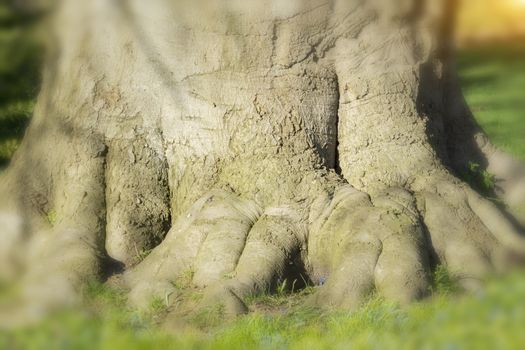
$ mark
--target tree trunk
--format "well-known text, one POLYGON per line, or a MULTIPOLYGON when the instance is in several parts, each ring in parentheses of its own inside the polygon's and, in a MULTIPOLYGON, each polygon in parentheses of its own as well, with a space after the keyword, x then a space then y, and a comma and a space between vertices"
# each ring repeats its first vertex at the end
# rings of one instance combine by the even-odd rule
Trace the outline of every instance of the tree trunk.
MULTIPOLYGON (((279 281, 320 284, 315 301, 324 306, 355 307, 374 287, 384 296, 403 303, 423 297, 429 290, 429 275, 438 264, 445 265, 466 287, 474 287, 484 274, 507 266, 511 252, 525 253, 525 239, 506 214, 457 178, 471 160, 499 172, 509 187, 499 195, 514 194, 525 182, 522 165, 508 157, 505 170, 495 165, 494 149, 476 125, 464 103, 455 76, 449 29, 453 8, 452 1, 326 0, 203 1, 147 1, 58 1, 51 18, 53 26, 43 84, 31 126, 2 183, 6 199, 2 213, 2 275, 19 276, 28 300, 51 307, 72 300, 86 281, 106 278, 117 261, 123 269, 122 281, 129 290, 129 301, 141 308, 155 297, 166 298, 191 286, 204 290, 203 305, 222 303, 230 313, 242 312, 246 295, 272 290, 279 281)), ((513 201, 524 201, 523 190, 513 201)))

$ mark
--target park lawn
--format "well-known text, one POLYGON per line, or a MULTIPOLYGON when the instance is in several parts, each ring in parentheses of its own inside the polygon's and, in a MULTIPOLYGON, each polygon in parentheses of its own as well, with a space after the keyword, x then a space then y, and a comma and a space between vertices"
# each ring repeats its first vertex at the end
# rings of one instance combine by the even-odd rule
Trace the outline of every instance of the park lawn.
MULTIPOLYGON (((436 274, 431 298, 404 308, 372 296, 367 304, 353 312, 325 312, 308 308, 302 303, 315 288, 310 288, 293 296, 284 292, 276 296, 263 295, 252 298, 250 306, 255 312, 231 321, 226 321, 218 314, 201 314, 168 332, 160 329, 156 324, 158 319, 165 311, 162 303, 153 303, 150 311, 140 314, 126 308, 123 293, 101 285, 93 285, 86 289, 86 306, 80 310, 66 310, 32 326, 9 332, 0 331, 0 349, 106 349, 110 350, 129 349, 371 349, 523 349, 525 345, 525 271, 491 279, 484 290, 474 294, 462 295, 444 271, 436 274)), ((478 121, 497 145, 525 160, 525 45, 470 50, 460 54, 459 67, 465 95, 478 121)), ((20 43, 21 34, 11 20, 4 16, 0 6, 0 167, 5 166, 18 146, 32 111, 38 78, 37 67, 38 59, 33 46, 20 43)))
POLYGON ((512 43, 495 45, 474 49, 466 50, 459 55, 458 65, 464 94, 478 122, 496 145, 502 149, 509 152, 525 161, 525 41, 517 41, 512 43))
POLYGON ((459 349, 523 349, 525 338, 523 327, 525 323, 525 272, 516 272, 501 278, 494 278, 488 282, 485 289, 475 294, 459 296, 451 291, 451 283, 437 280, 432 298, 403 308, 373 296, 363 307, 353 312, 323 312, 303 307, 298 299, 286 294, 278 296, 264 296, 253 299, 251 307, 261 302, 266 303, 265 311, 257 311, 232 321, 223 320, 215 315, 188 320, 187 324, 170 331, 164 331, 155 326, 155 313, 163 313, 162 308, 157 305, 153 306, 151 313, 139 314, 126 309, 122 294, 103 286, 92 286, 87 293, 86 307, 76 311, 64 311, 34 326, 10 332, 0 332, 0 349, 127 349, 228 349, 459 349))

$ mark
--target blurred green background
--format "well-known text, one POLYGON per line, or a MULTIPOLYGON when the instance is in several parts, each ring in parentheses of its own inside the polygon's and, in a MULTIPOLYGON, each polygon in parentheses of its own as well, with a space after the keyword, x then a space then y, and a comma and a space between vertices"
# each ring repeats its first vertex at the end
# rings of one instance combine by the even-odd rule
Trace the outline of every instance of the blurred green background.
POLYGON ((516 39, 499 43, 490 43, 462 49, 459 54, 459 70, 463 91, 471 109, 479 123, 497 146, 525 160, 525 40, 516 37, 516 39))
MULTIPOLYGON (((422 302, 403 308, 374 297, 362 308, 354 312, 321 312, 305 307, 303 301, 315 288, 309 288, 294 296, 283 292, 276 295, 261 295, 250 300, 250 307, 254 312, 245 317, 229 322, 214 314, 197 315, 184 326, 168 333, 155 326, 158 318, 165 310, 162 302, 153 303, 150 311, 140 314, 126 308, 124 294, 102 285, 92 285, 85 290, 86 304, 82 310, 69 310, 53 316, 37 325, 9 332, 0 331, 0 349, 181 349, 185 348, 206 349, 365 349, 525 349, 525 272, 519 272, 491 280, 484 291, 466 296, 460 293, 456 284, 443 270, 438 270, 434 277, 432 297, 422 302)), ((497 43, 483 43, 465 47, 460 51, 459 62, 460 74, 465 95, 478 121, 497 145, 525 160, 525 43, 517 38, 497 43)), ((4 5, 0 5, 0 167, 5 167, 19 144, 30 118, 39 83, 39 68, 42 52, 32 34, 37 29, 34 17, 14 14, 4 5)))
POLYGON ((28 14, 24 15, 14 12, 6 4, 0 4, 0 168, 5 167, 19 144, 30 118, 39 85, 39 69, 43 51, 39 48, 35 35, 37 22, 35 17, 28 14))

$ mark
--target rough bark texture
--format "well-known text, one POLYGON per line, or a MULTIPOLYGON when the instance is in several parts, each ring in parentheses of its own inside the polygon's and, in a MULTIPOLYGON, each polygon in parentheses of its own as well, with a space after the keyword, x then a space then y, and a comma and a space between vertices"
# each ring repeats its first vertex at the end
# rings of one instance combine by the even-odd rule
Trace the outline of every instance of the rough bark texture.
POLYGON ((155 297, 168 298, 188 285, 204 290, 203 305, 222 303, 231 314, 244 311, 243 297, 272 289, 279 280, 301 276, 301 282, 323 284, 315 298, 318 305, 354 308, 373 288, 389 298, 405 303, 424 296, 429 290, 429 272, 442 263, 467 286, 473 287, 485 274, 508 265, 511 252, 525 253, 525 240, 506 214, 457 178, 470 160, 481 163, 505 181, 499 194, 513 203, 523 203, 524 167, 506 155, 505 166, 500 166, 501 157, 478 128, 463 101, 455 76, 447 26, 453 9, 450 1, 333 0, 287 1, 114 1, 58 1, 53 14, 53 39, 35 114, 23 144, 2 180, 1 273, 6 278, 18 276, 28 304, 32 301, 45 308, 72 300, 85 281, 108 275, 108 260, 119 261, 125 269, 122 279, 134 305, 145 307, 155 297))

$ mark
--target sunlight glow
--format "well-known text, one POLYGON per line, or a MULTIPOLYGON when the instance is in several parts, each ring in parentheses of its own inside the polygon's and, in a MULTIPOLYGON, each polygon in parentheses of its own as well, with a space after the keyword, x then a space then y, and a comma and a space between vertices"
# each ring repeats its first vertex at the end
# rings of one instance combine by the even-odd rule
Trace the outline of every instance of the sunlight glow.
POLYGON ((458 18, 458 24, 456 33, 458 42, 472 41, 500 40, 511 37, 525 37, 525 0, 460 0, 460 10, 458 18))

